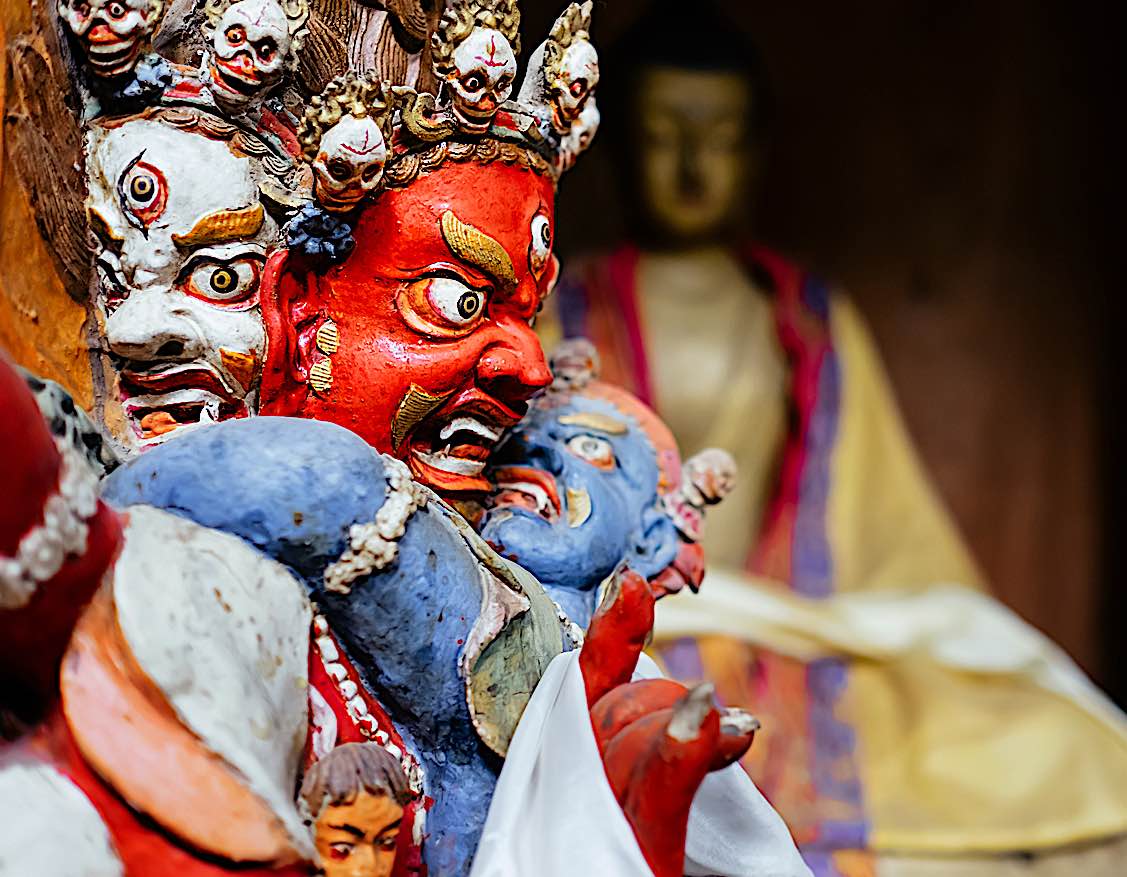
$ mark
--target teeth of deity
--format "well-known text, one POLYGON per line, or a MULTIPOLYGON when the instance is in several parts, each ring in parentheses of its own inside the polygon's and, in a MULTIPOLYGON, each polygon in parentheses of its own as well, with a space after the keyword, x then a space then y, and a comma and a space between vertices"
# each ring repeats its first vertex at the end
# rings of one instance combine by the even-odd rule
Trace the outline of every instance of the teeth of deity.
POLYGON ((412 452, 426 464, 436 469, 458 475, 478 475, 485 469, 485 461, 471 460, 448 455, 445 451, 434 453, 429 453, 416 449, 412 452))
POLYGON ((545 512, 552 508, 550 500, 545 490, 539 485, 523 481, 521 482, 505 483, 498 486, 502 489, 517 491, 529 496, 535 500, 538 512, 545 512))
POLYGON ((467 431, 486 438, 489 442, 495 442, 501 437, 501 432, 484 424, 475 418, 462 416, 455 418, 442 429, 439 435, 441 441, 445 441, 461 430, 467 431))

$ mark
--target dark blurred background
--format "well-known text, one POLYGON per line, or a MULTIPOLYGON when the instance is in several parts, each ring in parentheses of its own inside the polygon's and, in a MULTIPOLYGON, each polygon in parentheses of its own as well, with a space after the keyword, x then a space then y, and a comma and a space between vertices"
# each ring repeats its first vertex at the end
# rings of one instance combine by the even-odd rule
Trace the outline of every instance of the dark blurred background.
MULTIPOLYGON (((733 1, 722 4, 761 47, 776 108, 755 228, 759 237, 847 288, 871 324, 911 434, 971 548, 1001 599, 1064 646, 1121 704, 1127 701, 1127 646, 1119 627, 1127 618, 1118 540, 1122 527, 1117 371, 1119 304, 1118 162, 1123 155, 1119 124, 1124 108, 1120 58, 1127 33, 1117 4, 885 0, 783 4, 733 1)), ((611 245, 623 232, 610 148, 599 140, 562 184, 558 224, 560 257, 611 245)), ((596 0, 594 38, 604 48, 632 28, 643 0, 596 0)), ((561 3, 525 0, 523 32, 527 52, 547 30, 561 3)), ((716 34, 716 51, 725 52, 724 34, 716 34)))

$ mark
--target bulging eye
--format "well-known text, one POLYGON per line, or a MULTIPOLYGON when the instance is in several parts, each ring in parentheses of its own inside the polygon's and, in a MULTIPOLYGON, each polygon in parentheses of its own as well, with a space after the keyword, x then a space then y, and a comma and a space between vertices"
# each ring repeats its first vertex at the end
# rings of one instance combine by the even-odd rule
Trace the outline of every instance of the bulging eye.
POLYGON ((232 46, 238 46, 244 43, 246 38, 245 29, 239 25, 233 25, 226 30, 225 35, 228 43, 232 46))
POLYGON ((241 303, 249 299, 257 292, 261 266, 259 260, 245 258, 222 262, 209 260, 197 264, 192 270, 188 280, 188 292, 199 298, 226 305, 241 303))
POLYGON ((469 287, 460 281, 449 278, 441 277, 431 280, 428 291, 428 298, 436 311, 453 324, 464 325, 476 320, 484 310, 485 296, 483 292, 469 287))
POLYGON ((116 20, 121 19, 126 13, 127 9, 123 4, 115 2, 109 4, 106 8, 110 17, 116 20))
POLYGON ((585 79, 580 79, 573 82, 570 87, 570 93, 575 98, 580 98, 587 90, 587 83, 585 79))
POLYGON ((264 62, 268 63, 274 59, 277 49, 276 45, 273 40, 265 39, 258 43, 255 48, 257 56, 264 62))
POLYGON ((340 861, 348 860, 354 848, 353 843, 343 842, 335 842, 330 844, 330 856, 333 860, 340 861))
POLYGON ((609 440, 601 437, 589 434, 578 434, 569 439, 566 445, 569 452, 575 456, 601 469, 608 471, 614 469, 617 462, 613 446, 609 440))
POLYGON ((549 218, 542 214, 538 214, 531 220, 531 241, 529 251, 529 266, 532 273, 538 281, 541 277, 551 254, 552 242, 552 230, 549 218))
POLYGON ((424 334, 440 337, 459 337, 472 331, 484 317, 488 298, 486 291, 473 288, 462 280, 449 276, 439 276, 417 280, 405 285, 397 298, 397 306, 408 325, 424 334))
POLYGON ((479 73, 474 72, 469 74, 462 78, 461 83, 465 90, 471 92, 479 90, 484 88, 486 84, 485 78, 479 73))
POLYGON ((163 174, 159 169, 141 160, 139 155, 126 169, 119 180, 118 193, 127 217, 133 225, 143 228, 149 227, 164 211, 167 201, 167 184, 163 174))

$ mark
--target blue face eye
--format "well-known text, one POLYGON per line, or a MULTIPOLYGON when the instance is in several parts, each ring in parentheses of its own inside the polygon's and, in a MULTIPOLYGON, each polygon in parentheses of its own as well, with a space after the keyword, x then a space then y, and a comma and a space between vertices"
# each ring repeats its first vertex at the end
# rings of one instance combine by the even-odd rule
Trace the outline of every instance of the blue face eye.
POLYGON ((577 434, 568 440, 566 444, 567 450, 574 456, 601 469, 608 471, 613 470, 617 463, 614 448, 610 441, 602 437, 589 434, 577 434))

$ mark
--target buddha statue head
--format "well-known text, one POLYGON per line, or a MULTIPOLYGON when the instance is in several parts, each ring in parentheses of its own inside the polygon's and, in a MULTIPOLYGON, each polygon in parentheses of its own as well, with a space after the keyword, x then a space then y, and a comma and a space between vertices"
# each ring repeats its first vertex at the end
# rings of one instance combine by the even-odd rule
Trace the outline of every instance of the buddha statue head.
POLYGON ((686 6, 657 0, 616 49, 607 54, 615 63, 601 101, 609 116, 608 130, 631 172, 623 177, 633 216, 632 231, 658 245, 684 245, 724 238, 745 218, 760 160, 769 96, 757 49, 742 37, 739 25, 726 19, 710 1, 686 6))

